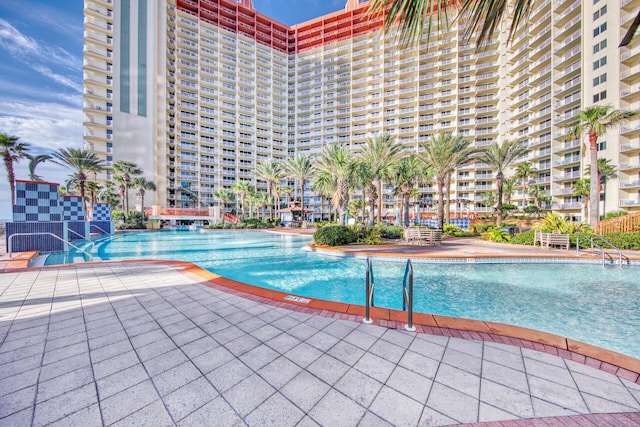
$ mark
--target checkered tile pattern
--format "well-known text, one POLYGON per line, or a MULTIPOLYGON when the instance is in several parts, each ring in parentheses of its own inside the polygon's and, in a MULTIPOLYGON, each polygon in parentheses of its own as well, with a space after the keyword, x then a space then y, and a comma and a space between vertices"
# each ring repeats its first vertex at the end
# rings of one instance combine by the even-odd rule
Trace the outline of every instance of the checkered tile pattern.
POLYGON ((62 212, 62 221, 84 221, 85 217, 84 204, 81 197, 71 196, 62 196, 59 200, 59 204, 61 208, 62 212))
MULTIPOLYGON (((469 227, 471 221, 468 219, 450 219, 450 224, 460 227, 465 229, 469 227)), ((430 227, 437 228, 437 220, 433 219, 430 219, 426 220, 421 220, 421 225, 426 225, 430 227)))
POLYGON ((92 220, 95 221, 112 221, 111 212, 111 205, 107 203, 97 203, 93 205, 93 209, 92 220))
POLYGON ((14 222, 50 222, 61 221, 61 210, 58 201, 58 184, 16 181, 16 202, 13 208, 13 218, 14 222))

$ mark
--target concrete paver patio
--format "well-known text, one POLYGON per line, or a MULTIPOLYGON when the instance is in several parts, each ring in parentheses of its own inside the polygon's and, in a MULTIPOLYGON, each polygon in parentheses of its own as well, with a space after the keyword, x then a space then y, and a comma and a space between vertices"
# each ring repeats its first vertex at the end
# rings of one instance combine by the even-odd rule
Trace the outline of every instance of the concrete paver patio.
POLYGON ((265 304, 201 284, 200 279, 171 265, 142 263, 89 264, 0 274, 0 426, 45 425, 187 425, 438 425, 567 416, 572 418, 534 420, 541 425, 580 425, 584 422, 599 425, 640 425, 640 385, 566 359, 515 346, 414 333, 303 313, 265 304), (615 415, 578 416, 593 413, 623 413, 615 415))

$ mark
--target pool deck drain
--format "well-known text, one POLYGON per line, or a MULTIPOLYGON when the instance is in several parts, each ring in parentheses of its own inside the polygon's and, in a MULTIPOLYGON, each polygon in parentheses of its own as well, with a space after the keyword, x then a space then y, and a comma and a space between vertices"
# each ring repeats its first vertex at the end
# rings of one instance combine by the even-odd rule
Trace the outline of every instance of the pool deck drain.
POLYGON ((186 263, 165 262, 110 262, 10 272, 0 275, 0 425, 243 425, 438 425, 490 422, 494 425, 640 425, 640 380, 636 372, 586 357, 580 360, 540 342, 485 333, 434 326, 415 334, 398 329, 399 322, 390 318, 378 320, 387 327, 361 324, 359 315, 311 307, 315 301, 305 304, 273 299, 208 272, 186 263), (555 349, 559 356, 548 354, 555 349))

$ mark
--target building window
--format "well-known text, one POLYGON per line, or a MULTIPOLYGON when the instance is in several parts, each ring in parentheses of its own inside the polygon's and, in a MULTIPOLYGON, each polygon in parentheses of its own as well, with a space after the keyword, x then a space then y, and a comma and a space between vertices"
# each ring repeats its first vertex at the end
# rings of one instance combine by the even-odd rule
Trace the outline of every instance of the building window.
POLYGON ((603 7, 596 11, 593 15, 593 19, 596 20, 600 17, 604 16, 606 14, 607 10, 607 6, 605 4, 603 7))
POLYGON ((606 99, 607 94, 606 91, 603 91, 599 93, 594 95, 593 97, 593 101, 594 103, 606 99))
POLYGON ((606 141, 601 141, 597 143, 597 150, 600 151, 605 150, 606 148, 606 141))
POLYGON ((593 85, 594 87, 598 85, 607 81, 607 77, 606 73, 603 74, 593 79, 593 85))
POLYGON ((596 43, 593 48, 593 52, 594 54, 607 47, 607 39, 603 40, 600 43, 596 43))
POLYGON ((594 61, 593 66, 593 70, 596 70, 601 67, 605 65, 606 65, 607 61, 606 55, 605 57, 601 58, 598 60, 594 61))
POLYGON ((597 27, 593 30, 593 36, 595 37, 605 32, 607 28, 607 24, 605 21, 604 23, 597 27))

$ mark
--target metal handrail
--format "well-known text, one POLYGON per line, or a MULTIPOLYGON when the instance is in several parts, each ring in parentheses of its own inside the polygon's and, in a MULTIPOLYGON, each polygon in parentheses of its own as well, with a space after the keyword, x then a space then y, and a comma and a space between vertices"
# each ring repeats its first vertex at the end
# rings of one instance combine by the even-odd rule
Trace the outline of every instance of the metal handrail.
POLYGON ((363 323, 369 324, 373 323, 370 314, 370 307, 375 306, 374 299, 374 292, 375 288, 373 270, 371 260, 368 256, 366 259, 365 285, 365 290, 366 294, 365 297, 366 301, 365 310, 365 316, 363 319, 363 323))
POLYGON ((93 259, 92 255, 83 250, 62 238, 52 233, 48 232, 35 232, 33 233, 15 233, 8 237, 8 252, 10 259, 12 256, 12 245, 13 237, 18 236, 25 236, 44 235, 48 235, 63 242, 66 251, 66 244, 72 247, 76 250, 88 256, 90 261, 93 259))
MULTIPOLYGON (((613 261, 613 257, 607 253, 603 247, 594 241, 593 237, 591 236, 580 233, 577 233, 576 238, 576 255, 579 255, 580 247, 580 238, 582 237, 591 243, 591 253, 594 254, 594 246, 600 250, 602 259, 602 265, 605 266, 605 253, 607 257, 613 261)), ((615 246, 600 236, 595 235, 607 244, 613 249, 618 252, 620 267, 622 267, 622 261, 623 255, 620 249, 615 246)))
POLYGON ((77 236, 78 236, 82 239, 81 240, 85 241, 91 245, 92 249, 95 248, 95 243, 91 240, 87 238, 79 233, 69 228, 68 227, 68 231, 71 232, 77 236))
POLYGON ((413 332, 417 329, 413 325, 413 286, 414 278, 412 262, 408 258, 405 270, 403 282, 403 311, 407 310, 408 314, 407 325, 405 325, 405 330, 413 332), (407 287, 407 280, 408 282, 408 290, 407 287))
POLYGON ((594 242, 593 241, 593 240, 589 238, 585 235, 578 233, 576 237, 576 255, 579 255, 579 248, 580 250, 579 243, 580 237, 584 237, 588 241, 590 241, 591 245, 591 252, 593 255, 594 251, 594 246, 598 248, 600 250, 602 258, 602 265, 605 266, 605 252, 603 248, 594 242))
POLYGON ((621 267, 623 266, 622 261, 623 257, 627 259, 629 258, 625 256, 624 256, 620 248, 619 248, 606 239, 602 236, 595 234, 594 237, 596 237, 608 245, 614 250, 618 253, 619 260, 620 266, 621 267))
POLYGON ((103 233, 108 235, 112 235, 112 233, 108 232, 99 226, 94 224, 91 224, 90 222, 90 231, 92 226, 98 229, 103 232, 103 233))

